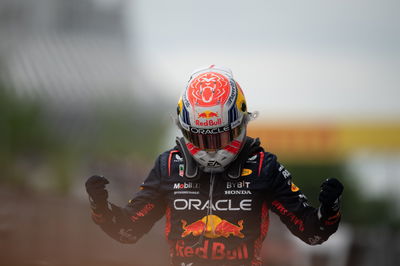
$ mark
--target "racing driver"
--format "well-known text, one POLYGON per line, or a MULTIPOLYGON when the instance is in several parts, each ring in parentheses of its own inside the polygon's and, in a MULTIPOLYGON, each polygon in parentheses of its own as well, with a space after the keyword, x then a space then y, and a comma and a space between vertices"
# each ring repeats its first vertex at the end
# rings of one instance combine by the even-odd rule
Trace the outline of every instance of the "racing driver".
POLYGON ((292 181, 291 174, 277 160, 275 155, 264 150, 257 139, 246 136, 247 123, 257 115, 248 112, 245 98, 242 90, 229 69, 212 65, 193 73, 178 103, 176 122, 184 137, 177 137, 175 147, 159 155, 153 168, 136 194, 125 207, 119 207, 107 201, 108 193, 105 187, 109 182, 105 177, 95 175, 86 180, 86 189, 89 195, 93 220, 111 237, 122 243, 134 243, 150 230, 156 221, 166 215, 165 234, 170 247, 171 265, 262 265, 260 252, 263 241, 268 232, 270 211, 274 212, 292 233, 310 245, 320 244, 327 240, 337 229, 341 217, 339 209, 343 185, 336 179, 328 179, 322 183, 319 198, 320 205, 317 209, 309 205, 306 197, 292 181))

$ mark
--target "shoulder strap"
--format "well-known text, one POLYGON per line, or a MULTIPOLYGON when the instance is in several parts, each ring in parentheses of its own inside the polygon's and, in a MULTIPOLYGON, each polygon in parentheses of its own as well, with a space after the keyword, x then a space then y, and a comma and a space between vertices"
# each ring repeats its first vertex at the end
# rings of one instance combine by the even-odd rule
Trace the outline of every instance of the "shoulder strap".
POLYGON ((238 179, 241 175, 242 171, 242 167, 248 158, 250 154, 254 152, 254 150, 260 148, 260 143, 259 138, 254 139, 249 137, 246 137, 244 146, 242 148, 238 156, 232 164, 228 167, 227 172, 227 177, 231 179, 238 179))
POLYGON ((194 160, 186 146, 183 137, 179 138, 177 136, 176 141, 179 150, 183 155, 185 166, 185 176, 190 179, 193 179, 197 177, 199 171, 198 170, 198 166, 196 162, 194 160))

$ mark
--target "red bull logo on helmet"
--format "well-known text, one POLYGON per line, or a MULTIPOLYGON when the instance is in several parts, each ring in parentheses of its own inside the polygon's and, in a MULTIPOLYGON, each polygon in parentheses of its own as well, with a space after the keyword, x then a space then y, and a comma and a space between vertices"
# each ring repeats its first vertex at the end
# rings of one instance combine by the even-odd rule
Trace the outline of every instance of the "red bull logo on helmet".
POLYGON ((243 229, 243 220, 239 220, 236 225, 225 220, 215 215, 207 215, 201 219, 188 225, 186 220, 181 220, 182 224, 182 229, 184 230, 181 236, 185 237, 191 234, 194 236, 198 236, 203 235, 208 238, 214 238, 223 237, 227 238, 231 236, 235 236, 240 238, 244 238, 244 234, 241 232, 243 229))
POLYGON ((204 111, 204 112, 198 114, 198 118, 208 119, 210 118, 214 118, 219 116, 217 112, 208 111, 204 111))
POLYGON ((223 119, 219 118, 216 120, 208 120, 204 122, 203 122, 199 120, 195 120, 196 127, 197 126, 210 126, 210 127, 214 126, 218 126, 222 125, 222 120, 223 119))
POLYGON ((198 119, 195 120, 195 125, 198 126, 209 126, 211 127, 218 126, 222 125, 222 118, 220 118, 218 112, 208 111, 203 111, 205 112, 198 113, 197 116, 198 119))

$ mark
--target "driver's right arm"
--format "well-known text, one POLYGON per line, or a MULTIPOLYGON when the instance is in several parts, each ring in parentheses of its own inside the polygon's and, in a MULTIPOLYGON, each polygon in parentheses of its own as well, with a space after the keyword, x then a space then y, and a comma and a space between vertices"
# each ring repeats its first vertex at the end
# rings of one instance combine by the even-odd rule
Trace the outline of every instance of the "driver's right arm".
POLYGON ((93 221, 100 226, 102 230, 114 239, 122 243, 134 243, 151 229, 155 222, 159 220, 165 213, 165 205, 162 194, 160 190, 161 175, 160 168, 160 162, 162 155, 157 160, 153 168, 144 182, 140 187, 140 191, 136 193, 132 200, 130 200, 126 207, 122 208, 107 201, 108 193, 105 187, 108 181, 105 177, 99 176, 92 176, 86 182, 86 189, 89 195, 91 205, 93 221))

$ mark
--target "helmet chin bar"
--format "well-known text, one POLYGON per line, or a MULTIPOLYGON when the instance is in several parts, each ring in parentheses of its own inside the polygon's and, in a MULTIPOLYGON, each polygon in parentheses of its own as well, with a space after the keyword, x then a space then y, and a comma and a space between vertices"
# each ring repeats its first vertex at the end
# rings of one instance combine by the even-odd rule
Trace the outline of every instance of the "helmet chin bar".
MULTIPOLYGON (((210 173, 208 172, 218 173, 223 172, 229 164, 233 162, 239 153, 240 149, 237 153, 233 153, 225 149, 220 149, 216 151, 210 151, 200 150, 194 154, 191 155, 199 165, 201 169, 205 172, 210 173)), ((243 142, 245 138, 246 134, 246 130, 242 130, 241 134, 236 138, 234 140, 241 142, 243 147, 243 142)))
POLYGON ((209 152, 202 150, 195 154, 193 157, 200 165, 200 168, 205 172, 210 172, 219 173, 224 171, 224 166, 226 166, 237 156, 227 151, 222 149, 215 152, 209 152))

